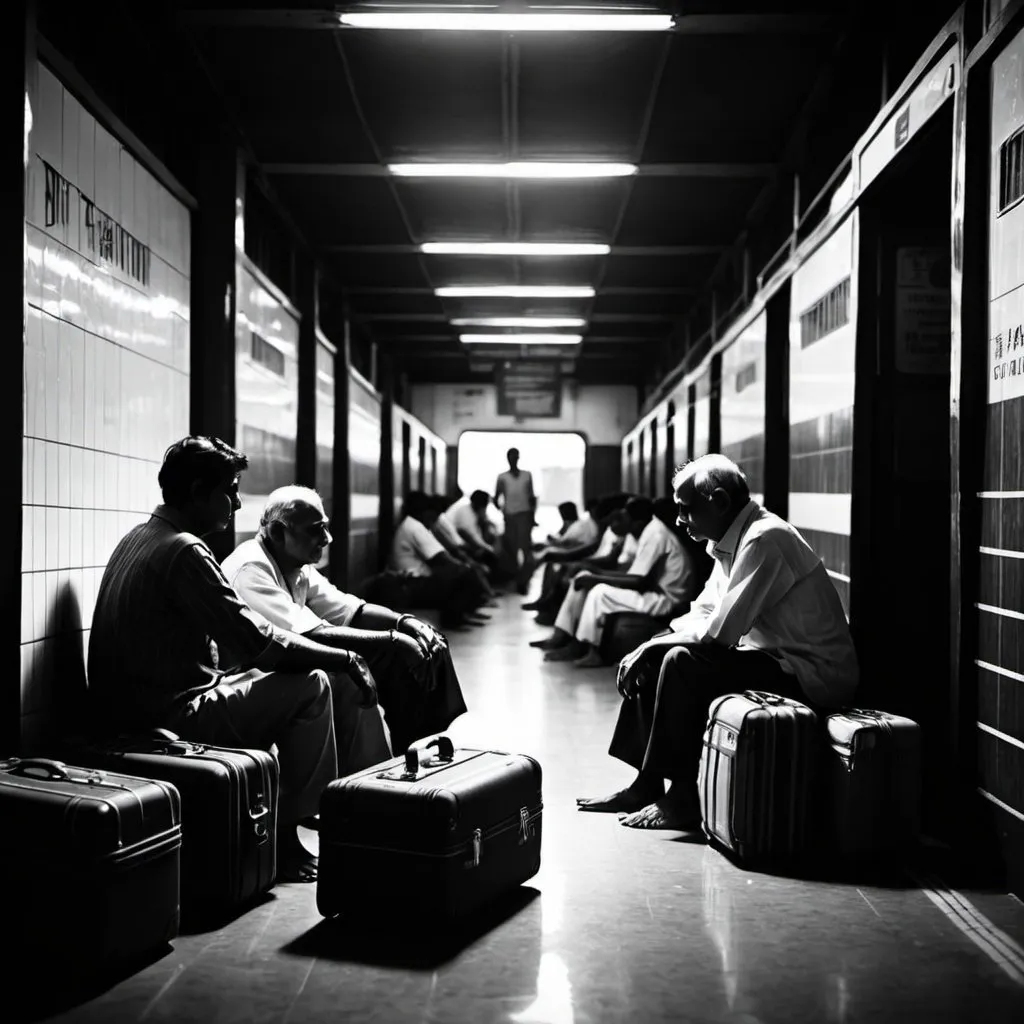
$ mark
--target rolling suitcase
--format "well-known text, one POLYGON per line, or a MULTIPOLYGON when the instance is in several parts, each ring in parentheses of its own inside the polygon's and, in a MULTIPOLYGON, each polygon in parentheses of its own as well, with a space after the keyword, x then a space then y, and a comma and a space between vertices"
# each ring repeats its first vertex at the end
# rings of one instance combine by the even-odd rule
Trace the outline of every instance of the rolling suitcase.
POLYGON ((85 765, 172 783, 181 793, 183 842, 181 860, 182 913, 189 917, 233 910, 273 887, 276 876, 276 824, 280 769, 274 756, 266 751, 230 748, 187 742, 168 730, 156 729, 149 734, 83 747, 74 754, 85 765))
POLYGON ((382 905, 406 915, 452 918, 468 914, 535 875, 540 867, 542 810, 541 767, 531 756, 455 748, 448 736, 440 735, 412 743, 405 755, 328 784, 321 797, 317 906, 323 916, 350 914, 362 920, 379 919, 382 905), (435 746, 436 756, 423 758, 435 746))
POLYGON ((872 857, 894 852, 914 842, 919 835, 921 794, 921 735, 919 725, 910 719, 874 710, 849 709, 828 716, 826 720, 827 741, 826 748, 830 837, 841 856, 854 859, 872 857))
POLYGON ((0 762, 0 820, 3 824, 3 841, 0 845, 0 876, 4 883, 0 901, 0 916, 7 939, 5 958, 38 962, 40 956, 53 965, 60 964, 63 979, 84 977, 159 947, 177 936, 179 921, 179 858, 182 839, 179 794, 173 785, 107 772, 93 771, 51 760, 15 758, 0 762))
POLYGON ((703 824, 706 835, 744 860, 775 861, 796 857, 804 851, 808 836, 807 822, 818 740, 817 717, 811 709, 796 701, 765 692, 750 691, 720 697, 710 705, 698 778, 703 824))

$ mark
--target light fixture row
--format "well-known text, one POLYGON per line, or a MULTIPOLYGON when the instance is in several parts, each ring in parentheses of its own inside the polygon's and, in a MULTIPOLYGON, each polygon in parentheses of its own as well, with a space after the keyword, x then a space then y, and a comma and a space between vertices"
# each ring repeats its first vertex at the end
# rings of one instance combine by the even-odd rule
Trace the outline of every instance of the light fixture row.
POLYGON ((582 334, 556 334, 550 333, 514 334, 460 334, 460 341, 465 344, 472 345, 496 344, 501 345, 536 345, 554 346, 579 345, 582 341, 582 334))
POLYGON ((400 177, 432 177, 527 179, 579 179, 628 177, 637 174, 637 164, 580 161, 572 162, 531 161, 504 163, 459 163, 425 162, 387 165, 390 173, 400 177))
POLYGON ((338 17, 341 25, 350 28, 363 29, 526 32, 549 31, 572 32, 610 32, 667 31, 674 27, 673 16, 655 13, 581 13, 555 10, 545 13, 525 13, 505 14, 464 10, 460 11, 430 12, 405 10, 401 11, 340 13, 338 17))

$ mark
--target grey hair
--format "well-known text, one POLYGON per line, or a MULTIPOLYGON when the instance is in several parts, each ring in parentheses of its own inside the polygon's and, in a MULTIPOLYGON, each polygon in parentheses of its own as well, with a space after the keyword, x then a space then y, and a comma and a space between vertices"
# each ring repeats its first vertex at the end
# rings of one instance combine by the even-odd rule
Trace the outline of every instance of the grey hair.
POLYGON ((322 505, 322 500, 318 492, 313 489, 298 485, 287 485, 276 489, 269 495, 260 520, 259 536, 265 539, 273 522, 289 523, 297 508, 302 505, 322 505))
POLYGON ((687 479, 691 480, 695 492, 707 499, 717 487, 723 489, 734 505, 744 505, 750 498, 749 487, 744 473, 732 460, 721 454, 707 454, 682 465, 674 473, 672 481, 674 491, 687 479))

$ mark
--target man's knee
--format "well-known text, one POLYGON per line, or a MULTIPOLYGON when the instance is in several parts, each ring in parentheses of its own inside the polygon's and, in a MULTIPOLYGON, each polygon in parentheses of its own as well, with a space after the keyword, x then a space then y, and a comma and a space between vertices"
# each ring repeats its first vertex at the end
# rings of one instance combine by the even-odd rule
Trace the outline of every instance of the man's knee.
POLYGON ((330 705, 331 699, 331 685, 330 678, 324 670, 314 669, 296 678, 297 689, 303 705, 315 709, 319 709, 330 705))
POLYGON ((682 644, 669 649, 662 660, 662 671, 677 676, 684 676, 693 672, 698 664, 690 644, 682 644))

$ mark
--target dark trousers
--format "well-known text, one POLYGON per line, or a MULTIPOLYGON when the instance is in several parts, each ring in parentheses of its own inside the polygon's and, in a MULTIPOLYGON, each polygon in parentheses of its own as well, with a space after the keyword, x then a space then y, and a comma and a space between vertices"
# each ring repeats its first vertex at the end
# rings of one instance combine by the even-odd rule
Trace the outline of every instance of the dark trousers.
MULTIPOLYGON (((776 659, 761 651, 723 647, 715 644, 694 643, 665 648, 655 648, 649 658, 662 657, 656 685, 641 686, 637 698, 623 701, 609 750, 610 754, 652 777, 696 784, 709 707, 717 697, 750 689, 763 690, 785 697, 807 702, 794 676, 784 672, 776 659)), ((653 675, 654 666, 649 664, 648 677, 653 675)))
POLYGON ((448 648, 437 653, 415 674, 398 661, 393 644, 380 644, 365 657, 377 684, 379 697, 391 734, 392 749, 396 755, 402 754, 414 740, 442 732, 467 709, 459 681, 448 648))
POLYGON ((484 596, 484 589, 479 579, 468 566, 445 566, 442 571, 423 576, 409 577, 403 581, 403 602, 405 607, 418 608, 434 608, 439 610, 442 625, 456 625, 463 617, 481 604, 484 596))

